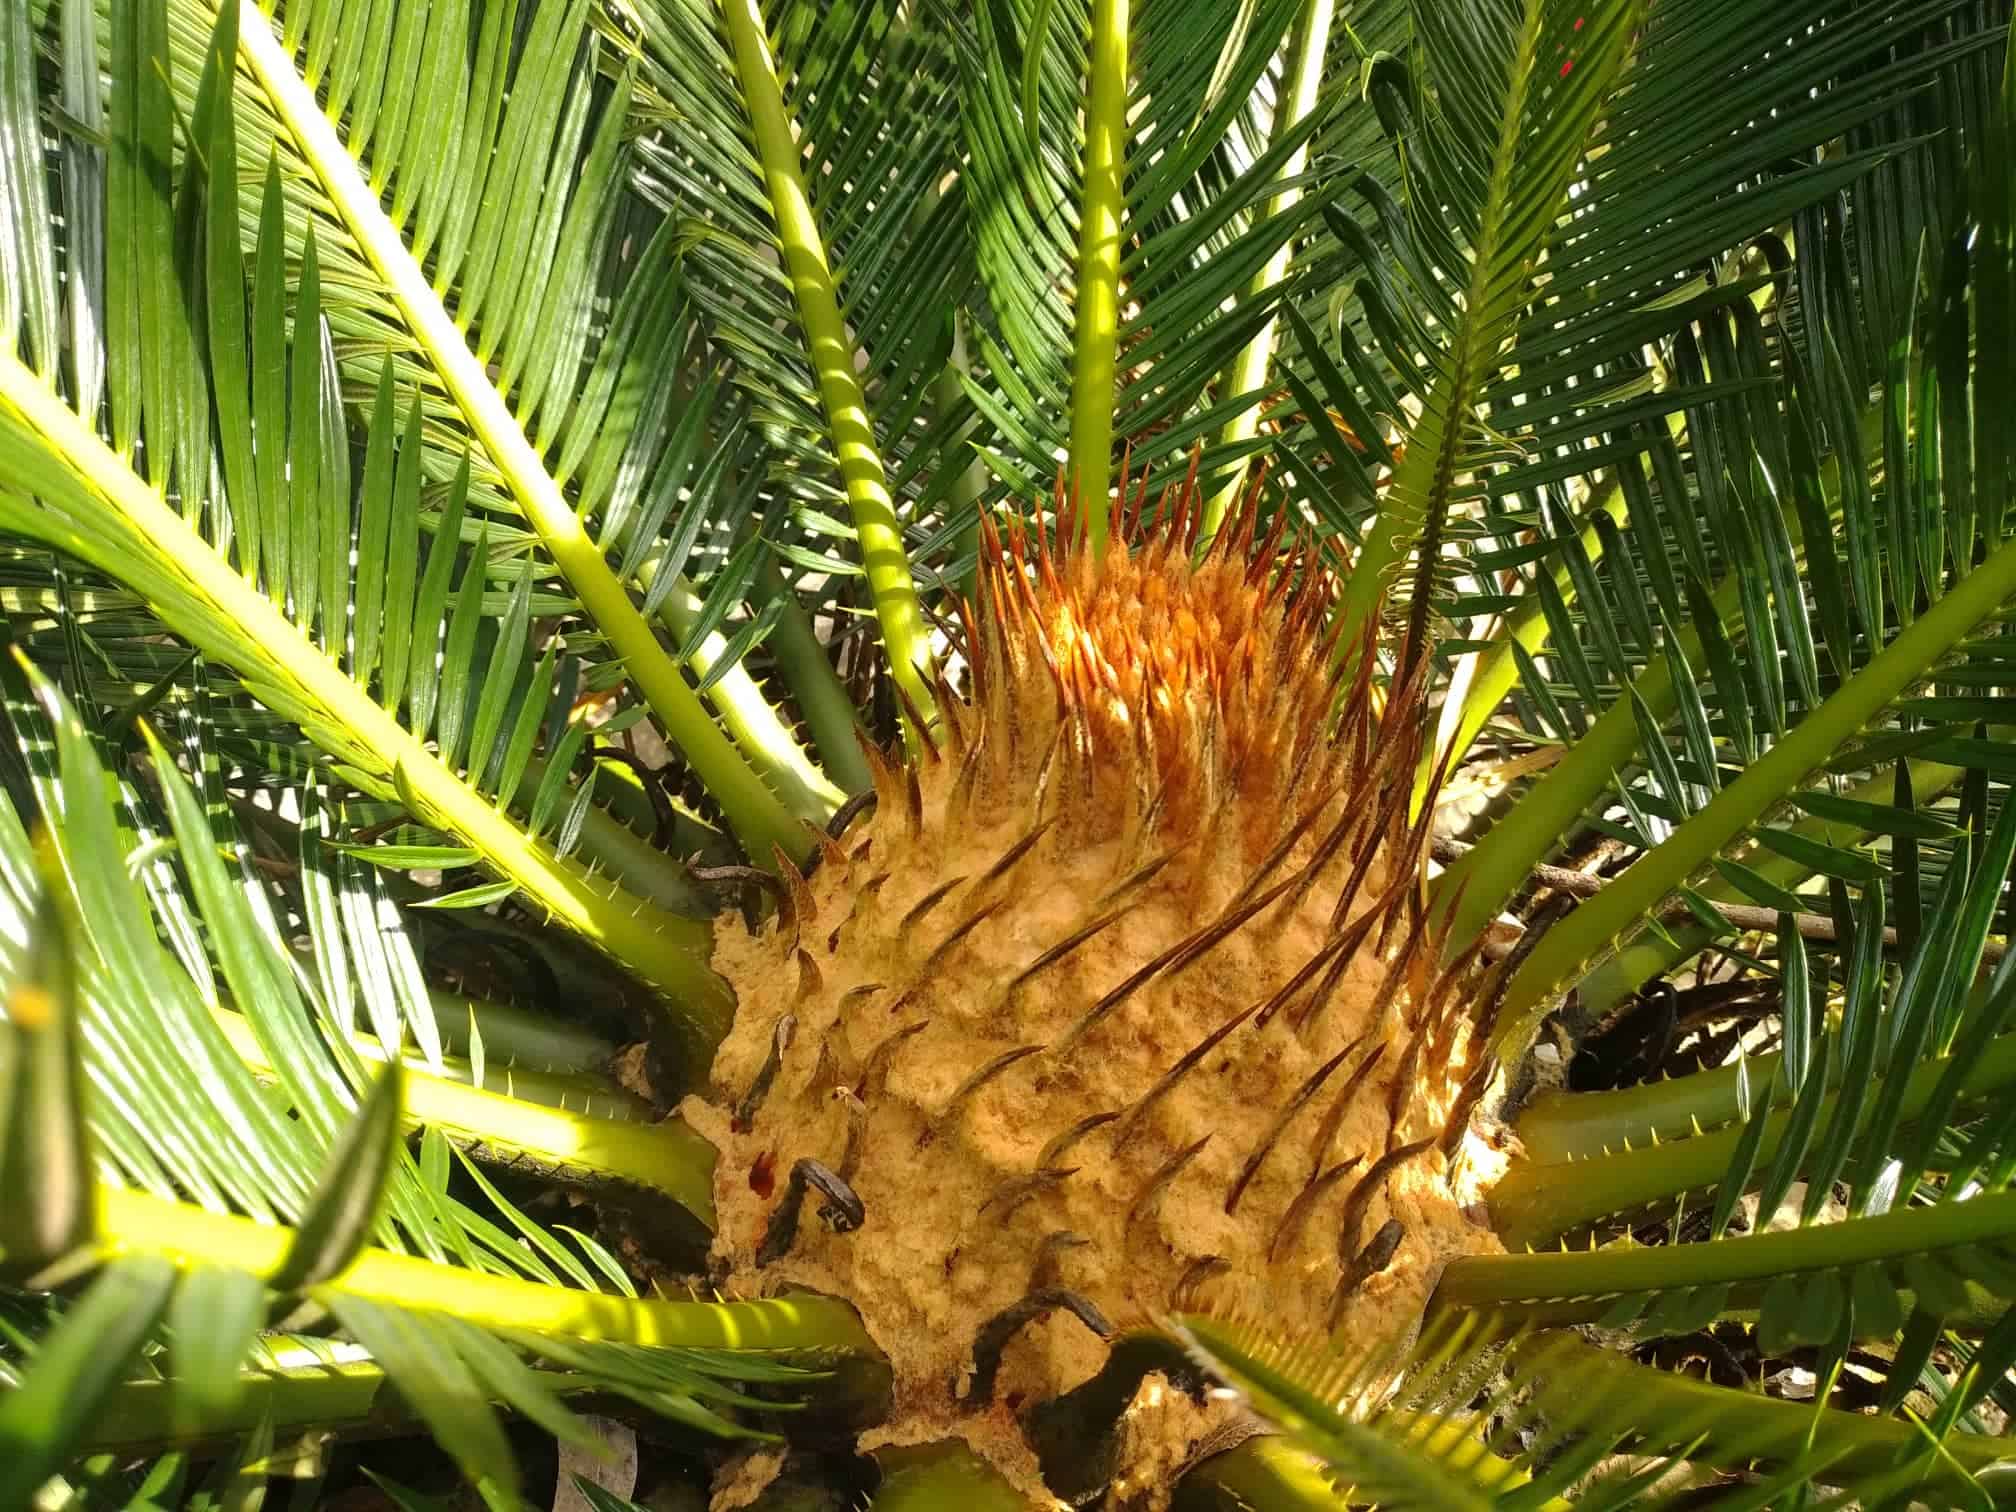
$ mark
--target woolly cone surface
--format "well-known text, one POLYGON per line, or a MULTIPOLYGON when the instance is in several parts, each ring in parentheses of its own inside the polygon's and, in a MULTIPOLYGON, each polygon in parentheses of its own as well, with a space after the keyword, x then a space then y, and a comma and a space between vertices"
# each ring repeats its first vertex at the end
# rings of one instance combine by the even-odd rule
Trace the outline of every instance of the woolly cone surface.
POLYGON ((1106 555, 988 535, 978 615, 969 616, 972 699, 944 695, 937 749, 902 769, 877 763, 877 805, 789 887, 789 906, 753 936, 724 928, 714 962, 739 993, 738 1020, 716 1061, 714 1101, 688 1100, 687 1117, 719 1146, 717 1259, 738 1291, 805 1286, 851 1299, 895 1366, 895 1409, 873 1441, 964 1437, 1033 1496, 1041 1486, 1016 1413, 1085 1381, 1106 1355, 1099 1331, 1128 1329, 1177 1307, 1259 1306, 1282 1327, 1382 1340, 1413 1325, 1445 1260, 1496 1245, 1467 1215, 1501 1163, 1469 1123, 1485 1071, 1472 1065, 1475 952, 1448 969, 1420 901, 1425 818, 1409 826, 1407 804, 1423 726, 1418 698, 1337 683, 1321 632, 1326 581, 1308 555, 1255 544, 1249 511, 1194 570, 1188 484, 1145 531, 1123 520, 1106 555), (860 1201, 861 1222, 815 1185, 794 1205, 794 1171, 838 1175, 860 1201))

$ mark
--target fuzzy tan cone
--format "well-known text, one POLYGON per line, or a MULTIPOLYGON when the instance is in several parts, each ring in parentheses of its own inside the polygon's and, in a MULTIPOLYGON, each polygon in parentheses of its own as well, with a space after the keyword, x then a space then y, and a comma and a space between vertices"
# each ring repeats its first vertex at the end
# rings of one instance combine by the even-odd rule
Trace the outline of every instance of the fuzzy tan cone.
POLYGON ((1315 551, 1256 541, 1252 502, 1198 560, 1194 487, 1188 481, 1147 510, 1145 486, 1115 512, 1113 544, 1097 558, 1062 525, 1059 545, 986 529, 978 606, 967 615, 970 697, 942 688, 943 723, 921 761, 876 761, 876 803, 801 877, 787 866, 789 905, 753 935, 724 930, 714 961, 740 998, 711 1099, 688 1099, 686 1117, 719 1147, 717 1258, 727 1286, 750 1295, 803 1286, 851 1299, 895 1367, 893 1412, 863 1445, 962 1436, 1035 1500, 1049 1498, 1023 1429, 1028 1409, 1092 1377, 1112 1336, 1180 1309, 1262 1308, 1278 1327, 1380 1341, 1407 1331, 1447 1259, 1497 1247, 1471 1212, 1500 1163, 1470 1117, 1483 1083, 1478 952, 1448 953, 1423 899, 1430 804, 1409 814, 1425 725, 1418 675, 1388 695, 1374 689, 1371 656, 1322 635, 1329 583, 1315 551))

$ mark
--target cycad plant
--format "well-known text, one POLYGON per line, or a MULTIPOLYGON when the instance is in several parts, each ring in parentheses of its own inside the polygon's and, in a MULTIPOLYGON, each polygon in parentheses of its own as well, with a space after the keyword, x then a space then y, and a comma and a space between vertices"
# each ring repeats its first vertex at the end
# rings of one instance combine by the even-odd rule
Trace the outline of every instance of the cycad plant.
POLYGON ((0 1507, 374 1505, 745 1505, 1235 1507, 1993 1504, 2016 1391, 2016 924, 2012 926, 2016 327, 2007 5, 1980 0, 382 0, 0 0, 0 697, 0 1507))

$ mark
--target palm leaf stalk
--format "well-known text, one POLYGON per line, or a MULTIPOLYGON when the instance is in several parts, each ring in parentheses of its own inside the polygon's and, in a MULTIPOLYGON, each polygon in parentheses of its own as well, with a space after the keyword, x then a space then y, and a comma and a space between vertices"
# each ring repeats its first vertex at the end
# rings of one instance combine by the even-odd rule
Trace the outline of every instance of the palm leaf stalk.
MULTIPOLYGON (((711 1147, 676 1121, 653 1122, 648 1105, 632 1106, 619 1088, 602 1097, 621 1116, 569 1109, 562 1100, 587 1101, 594 1095, 568 1086, 548 1102, 538 1096, 538 1073, 516 1073, 500 1067, 491 1077, 501 1090, 474 1086, 407 1065, 404 1110, 413 1129, 433 1129, 475 1157, 491 1162, 538 1169, 549 1178, 590 1187, 606 1185, 660 1192, 685 1208, 702 1224, 712 1224, 711 1147)), ((219 1009, 217 1019, 232 1047, 254 1073, 270 1081, 273 1069, 254 1029, 241 1015, 219 1009)), ((368 1058, 383 1057, 375 1042, 357 1047, 368 1058)))
MULTIPOLYGON (((717 630, 704 636, 689 660, 696 674, 722 697, 714 699, 724 726, 742 750, 772 753, 779 757, 769 769, 768 781, 798 821, 822 826, 845 801, 845 794, 803 753, 796 736, 755 683, 746 667, 729 655, 728 639, 717 630)), ((690 583, 678 581, 667 592, 659 611, 669 630, 684 643, 701 627, 705 601, 690 583)), ((659 563, 647 558, 639 573, 640 584, 649 592, 659 563)))
POLYGON ((883 1478, 870 1505, 871 1512, 928 1512, 932 1508, 955 1504, 982 1512, 1018 1512, 1026 1503, 978 1458, 965 1451, 936 1452, 934 1445, 921 1448, 888 1450, 878 1457, 883 1478))
MULTIPOLYGON (((1473 238, 1461 320, 1447 348, 1436 355, 1436 374, 1375 526, 1353 567, 1342 608, 1346 640, 1362 631, 1392 586, 1396 566, 1411 555, 1424 585, 1442 554, 1443 523, 1478 442, 1472 430, 1478 397, 1497 369, 1545 231, 1560 209, 1581 151, 1625 58, 1640 11, 1628 5, 1595 7, 1580 15, 1533 0, 1525 6, 1501 77, 1476 83, 1500 91, 1497 99, 1466 101, 1453 88, 1449 111, 1503 110, 1488 160, 1467 167, 1481 177, 1465 231, 1473 238), (1561 49, 1567 33, 1576 46, 1570 71, 1551 74, 1545 58, 1561 49), (1549 128, 1534 151, 1526 114, 1547 111, 1549 128)), ((1412 596, 1409 656, 1425 655, 1429 596, 1418 588, 1412 596)), ((1462 127, 1475 130, 1474 116, 1462 127)))
MULTIPOLYGON (((319 1360, 304 1350, 302 1364, 249 1368, 230 1407, 205 1418, 202 1427, 208 1441, 229 1444, 269 1423, 277 1437, 286 1437, 291 1430, 366 1433, 392 1426, 417 1424, 416 1416, 389 1387, 386 1372, 371 1363, 319 1360)), ((185 1408, 178 1410, 174 1382, 163 1378, 122 1382, 105 1401, 89 1442, 97 1452, 168 1452, 179 1447, 201 1448, 206 1440, 193 1437, 185 1408)), ((573 1386, 564 1374, 552 1371, 543 1382, 557 1394, 573 1386)))
POLYGON ((1548 931, 1508 986, 1503 1046, 1533 1032, 1533 1010, 1597 958, 1602 948, 1695 869, 1726 846, 1924 674, 1961 639, 1998 613, 2016 591, 2016 541, 1996 550, 1899 635, 1825 703, 1727 787, 1628 874, 1577 911, 1570 926, 1548 931))
POLYGON ((797 825, 732 747, 652 633, 497 391, 365 178, 264 15, 248 0, 239 6, 239 54, 250 68, 388 291, 540 539, 675 741, 705 780, 750 853, 767 858, 774 846, 794 855, 803 849, 797 825))
POLYGON ((1094 550, 1103 549, 1107 527, 1105 511, 1089 504, 1106 499, 1112 466, 1113 416, 1121 299, 1121 270, 1128 143, 1130 0, 1093 0, 1085 93, 1085 120, 1074 309, 1068 478, 1073 497, 1089 502, 1082 515, 1094 550))
POLYGON ((832 272, 798 162, 800 154, 755 0, 723 0, 722 11, 759 155, 771 209, 843 477, 889 665, 899 686, 927 727, 935 716, 934 662, 887 476, 854 366, 854 348, 841 313, 832 272))
MULTIPOLYGON (((1715 1127, 1714 1106, 1683 1109, 1684 1126, 1675 1134, 1662 1108, 1635 1115, 1632 1129, 1617 1132, 1614 1147, 1574 1160, 1576 1192, 1542 1190, 1560 1186, 1563 1162, 1524 1165, 1509 1173, 1500 1198, 1517 1217, 1502 1230, 1509 1242, 1541 1243, 1611 1214, 1644 1210, 1660 1200, 1713 1189, 1740 1153, 1759 1162, 1776 1157, 1788 1139, 1810 1138, 1810 1122, 1851 1117, 1858 1099, 1821 1095, 1803 1131, 1790 1110, 1771 1112, 1770 1101, 1759 1095, 1752 1121, 1715 1127)), ((1954 1068, 1951 1062, 1933 1061, 1916 1068, 1902 1085, 1895 1118, 1901 1123, 1916 1123, 1954 1068)), ((2016 1048, 2005 1042, 1992 1045, 1957 1085, 1961 1095, 1986 1100, 2007 1085, 2016 1048)), ((1686 1088, 1677 1090, 1704 1100, 1719 1088, 1686 1088)), ((1758 1077, 1769 1076, 1775 1067, 1766 1061, 1753 1068, 1758 1077)), ((1661 1247, 1644 1253, 1664 1256, 1675 1252, 1661 1247)))
MULTIPOLYGON (((1946 1251, 2007 1242, 2016 1230, 2008 1201, 1992 1197, 1985 1202, 1944 1204, 1926 1214, 1902 1211, 1817 1228, 1741 1236, 1716 1245, 1647 1247, 1615 1252, 1509 1255, 1456 1262, 1444 1283, 1441 1300, 1452 1307, 1498 1307, 1524 1321, 1558 1324, 1616 1318, 1623 1297, 1678 1292, 1690 1287, 1728 1287, 1727 1310, 1755 1313, 1769 1287, 1789 1277, 1794 1283, 1811 1272, 1901 1264, 1905 1257, 1939 1257, 1946 1251)), ((1859 1326, 1882 1333, 1872 1318, 1859 1326)))
MULTIPOLYGON (((1273 127, 1277 138, 1285 138, 1316 110, 1335 12, 1334 0, 1306 0, 1284 57, 1284 72, 1276 102, 1273 127)), ((1271 317, 1245 345, 1223 379, 1222 388, 1227 397, 1257 395, 1267 386, 1275 348, 1277 321, 1271 317)), ((1282 186, 1266 204, 1266 215, 1283 215, 1298 203, 1303 193, 1298 183, 1307 166, 1307 143, 1299 143, 1282 164, 1279 174, 1282 186)), ((1243 458, 1206 501, 1199 536, 1208 540, 1219 528, 1240 491, 1248 468, 1243 458)), ((1219 434, 1219 446, 1230 449, 1251 441, 1257 432, 1262 407, 1257 399, 1227 420, 1219 434)), ((1291 245, 1277 247, 1253 282, 1251 298, 1263 299, 1286 278, 1292 255, 1291 245)))
MULTIPOLYGON (((485 1276, 367 1247, 324 1284, 350 1298, 440 1313, 489 1327, 527 1329, 576 1339, 658 1347, 846 1352, 871 1360, 875 1354, 850 1306, 810 1296, 745 1303, 677 1303, 574 1292, 499 1276, 485 1276)), ((266 1277, 279 1273, 296 1239, 288 1230, 109 1187, 102 1192, 96 1253, 104 1261, 148 1255, 167 1256, 180 1266, 223 1265, 266 1277)))
MULTIPOLYGON (((0 355, 0 392, 19 423, 68 468, 95 503, 181 574, 194 611, 231 630, 219 648, 227 658, 260 667, 273 687, 286 690, 288 706, 301 708, 307 728, 325 731, 341 755, 383 774, 423 815, 466 843, 558 920, 623 960, 690 1011, 701 1035, 719 1032, 730 1010, 725 988, 704 965, 705 928, 591 883, 584 870, 537 845, 468 786, 345 675, 262 595, 251 587, 15 357, 0 355)), ((76 539, 75 548, 88 559, 100 543, 76 539)), ((199 623, 188 627, 199 640, 207 628, 199 623)))
POLYGON ((834 674, 824 646, 819 642, 809 615, 771 562, 758 571, 757 596, 766 605, 774 601, 782 605, 771 641, 783 680, 789 685, 817 749, 825 780, 851 796, 870 789, 873 780, 861 749, 862 726, 860 712, 834 674))
MULTIPOLYGON (((1588 1013, 1603 1014, 1665 972, 1696 954, 1723 930, 1714 930, 1698 918, 1670 921, 1657 931, 1642 931, 1578 981, 1577 997, 1588 1013)), ((1865 779, 1842 795, 1849 802, 1871 805, 1870 813, 1880 821, 1883 809, 1912 811, 1936 800, 1963 782, 1965 768, 1929 760, 1907 760, 1903 765, 1903 793, 1908 802, 1896 801, 1900 783, 1891 772, 1865 779)), ((1769 883, 1795 890, 1826 880, 1800 861, 1776 853, 1749 857, 1749 865, 1769 883)), ((1832 845, 1865 843, 1874 837, 1871 830, 1814 816, 1789 827, 1795 835, 1832 845)), ((1694 888, 1695 895, 1711 903, 1741 901, 1742 889, 1717 876, 1694 888)))

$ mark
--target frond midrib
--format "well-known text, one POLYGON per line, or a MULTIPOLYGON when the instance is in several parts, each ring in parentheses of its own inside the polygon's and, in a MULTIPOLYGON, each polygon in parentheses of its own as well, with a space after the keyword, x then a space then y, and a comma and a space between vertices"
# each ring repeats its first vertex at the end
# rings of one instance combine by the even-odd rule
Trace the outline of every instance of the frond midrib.
POLYGON ((726 814, 748 853, 759 865, 769 865, 776 849, 797 859, 810 844, 805 831, 721 732, 620 582, 443 302, 298 70, 291 54, 253 0, 240 0, 239 51, 359 249, 381 278, 402 316, 526 519, 658 718, 726 814))
MULTIPOLYGON (((161 567, 175 576, 234 633, 224 650, 234 661, 257 656, 258 665, 238 669, 290 694, 321 717, 304 732, 342 761, 359 762, 412 795, 417 818, 453 834, 556 921, 583 935, 676 1000, 695 1025, 700 1049, 725 1030, 733 1000, 705 963, 711 936, 706 924, 678 917, 624 893, 612 884, 599 886, 577 865, 533 839, 447 767, 439 756, 357 686, 264 595, 251 586, 58 398, 11 355, 0 355, 0 395, 161 567)), ((200 645, 214 639, 200 624, 174 626, 200 645)))

